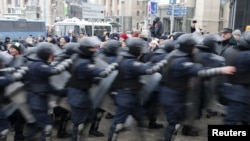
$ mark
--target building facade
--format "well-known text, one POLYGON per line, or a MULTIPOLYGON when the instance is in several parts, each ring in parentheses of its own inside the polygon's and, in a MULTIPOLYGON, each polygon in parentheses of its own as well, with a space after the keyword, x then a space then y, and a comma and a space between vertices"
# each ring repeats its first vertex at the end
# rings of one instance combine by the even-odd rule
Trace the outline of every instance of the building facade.
POLYGON ((141 21, 142 23, 145 19, 147 15, 147 6, 148 0, 94 0, 90 1, 94 4, 98 4, 106 6, 105 7, 105 19, 109 19, 114 22, 117 22, 120 26, 120 31, 131 31, 140 29, 141 25, 141 21))
POLYGON ((171 20, 171 14, 170 16, 168 12, 169 4, 158 5, 158 13, 155 15, 148 15, 148 2, 151 0, 2 0, 0 3, 0 18, 6 17, 9 18, 14 17, 45 20, 47 25, 50 26, 57 21, 67 18, 78 17, 76 18, 82 19, 83 15, 82 10, 82 6, 86 2, 94 4, 104 5, 105 9, 104 14, 106 18, 101 20, 111 21, 119 27, 119 31, 124 31, 141 30, 147 28, 147 23, 152 23, 153 19, 158 15, 163 22, 165 33, 170 33, 171 25, 171 21, 172 21, 173 25, 173 31, 179 31, 190 32, 190 26, 193 19, 197 20, 196 27, 200 29, 205 32, 216 33, 224 27, 228 27, 230 22, 233 28, 232 22, 233 24, 233 18, 229 19, 230 11, 230 7, 232 10, 234 0, 178 0, 179 3, 173 4, 176 6, 183 7, 187 7, 187 10, 185 16, 176 16, 171 20))
MULTIPOLYGON (((190 32, 190 27, 193 20, 197 20, 196 26, 197 30, 200 30, 205 33, 207 32, 211 33, 215 33, 219 32, 222 28, 226 27, 230 27, 229 26, 230 1, 228 0, 180 0, 180 3, 173 4, 175 5, 173 6, 180 7, 186 7, 186 12, 184 15, 180 14, 175 14, 178 16, 174 16, 174 22, 173 31, 190 32)), ((172 6, 170 5, 172 4, 166 4, 164 5, 160 5, 159 10, 160 8, 159 13, 162 20, 164 24, 164 29, 167 34, 170 34, 171 16, 168 12, 168 7, 172 6)))

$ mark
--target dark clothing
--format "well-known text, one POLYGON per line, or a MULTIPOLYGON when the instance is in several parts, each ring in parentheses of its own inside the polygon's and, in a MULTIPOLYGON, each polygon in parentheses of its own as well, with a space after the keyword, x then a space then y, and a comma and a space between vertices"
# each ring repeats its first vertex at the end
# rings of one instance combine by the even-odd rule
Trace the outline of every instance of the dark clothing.
POLYGON ((71 118, 74 125, 72 136, 73 141, 77 140, 77 136, 79 135, 78 126, 81 124, 85 124, 90 121, 87 119, 91 119, 93 115, 94 111, 94 107, 89 95, 88 90, 91 86, 93 82, 94 77, 98 77, 103 70, 94 65, 91 59, 92 58, 79 58, 75 63, 73 66, 72 73, 71 71, 72 76, 70 82, 68 86, 69 87, 67 92, 68 100, 69 105, 70 103, 71 109, 71 118))
POLYGON ((240 51, 236 49, 229 52, 228 51, 228 55, 232 57, 229 57, 234 59, 228 61, 228 65, 233 65, 236 67, 237 71, 235 74, 227 77, 228 83, 225 84, 222 90, 223 92, 223 96, 228 100, 227 103, 227 108, 226 115, 224 119, 224 124, 236 125, 243 122, 250 122, 250 116, 246 109, 250 108, 250 94, 249 96, 250 90, 250 80, 249 82, 250 74, 250 68, 249 64, 250 58, 250 50, 240 51))
POLYGON ((154 29, 155 27, 155 37, 159 38, 162 34, 164 30, 163 31, 163 26, 161 21, 157 21, 155 24, 154 29))
POLYGON ((125 121, 128 115, 133 115, 135 119, 139 122, 144 118, 146 113, 145 112, 143 108, 140 104, 139 99, 137 94, 139 90, 140 90, 142 85, 139 81, 140 80, 140 76, 148 73, 146 71, 149 67, 142 63, 137 61, 136 57, 128 57, 124 56, 124 58, 120 63, 119 70, 119 74, 118 74, 121 80, 121 84, 118 88, 118 94, 115 98, 116 104, 117 104, 117 108, 113 122, 109 132, 108 141, 111 141, 114 137, 115 139, 115 134, 118 134, 117 127, 118 124, 123 124, 125 121))
MULTIPOLYGON (((46 126, 51 125, 52 125, 52 119, 48 114, 49 107, 48 106, 48 100, 49 94, 53 93, 53 89, 49 82, 49 77, 55 74, 55 68, 50 66, 44 62, 42 61, 33 61, 35 62, 30 62, 29 66, 28 64, 29 71, 27 74, 27 85, 28 91, 27 102, 29 105, 32 113, 36 119, 36 123, 32 126, 29 128, 28 135, 27 139, 32 139, 34 136, 34 131, 39 132, 43 132, 46 126)), ((45 135, 44 132, 41 136, 41 140, 45 140, 45 135)))
POLYGON ((233 38, 235 37, 231 37, 230 39, 222 41, 219 45, 219 47, 218 45, 215 49, 214 47, 214 53, 221 56, 225 57, 225 51, 229 48, 233 48, 237 45, 237 41, 233 38))
POLYGON ((185 107, 186 95, 188 91, 188 84, 190 80, 193 76, 197 76, 198 72, 202 69, 203 69, 201 65, 195 64, 192 59, 189 55, 182 52, 180 55, 178 54, 179 50, 174 51, 168 55, 168 65, 166 70, 163 75, 166 75, 166 81, 164 85, 162 85, 160 92, 160 102, 163 104, 166 117, 167 117, 168 125, 166 129, 166 131, 164 135, 165 136, 165 140, 171 140, 177 124, 181 124, 184 121, 185 117, 185 107))
MULTIPOLYGON (((10 78, 9 77, 1 76, 0 77, 0 104, 2 104, 1 100, 3 99, 4 89, 4 87, 11 83, 12 82, 10 78)), ((2 109, 0 107, 0 132, 4 130, 9 128, 9 123, 5 116, 5 115, 2 109)))

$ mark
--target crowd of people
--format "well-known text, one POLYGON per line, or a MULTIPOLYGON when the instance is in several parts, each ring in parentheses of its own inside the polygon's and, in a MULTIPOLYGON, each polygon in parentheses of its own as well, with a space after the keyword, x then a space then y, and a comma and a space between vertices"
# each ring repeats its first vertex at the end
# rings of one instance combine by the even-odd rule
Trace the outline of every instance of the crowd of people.
MULTIPOLYGON (((250 54, 250 32, 241 33, 240 29, 233 31, 229 28, 225 28, 217 34, 203 34, 196 31, 192 33, 178 32, 168 37, 161 35, 159 18, 154 23, 154 35, 151 39, 135 31, 131 36, 124 33, 113 33, 105 32, 101 35, 91 37, 81 34, 73 39, 67 35, 57 38, 50 35, 46 37, 39 37, 34 41, 32 35, 25 40, 19 41, 12 41, 7 37, 1 46, 0 67, 0 106, 0 141, 6 141, 9 129, 15 130, 14 141, 23 140, 30 141, 34 139, 37 133, 41 133, 41 141, 49 141, 51 137, 51 130, 57 126, 57 138, 68 138, 73 141, 82 141, 83 137, 83 131, 90 123, 89 136, 102 137, 106 135, 98 131, 101 120, 106 112, 105 118, 113 120, 107 137, 107 141, 114 141, 119 140, 119 133, 123 130, 127 117, 131 114, 137 122, 139 129, 145 127, 145 120, 148 121, 146 127, 152 129, 164 128, 163 124, 156 123, 159 112, 163 112, 166 117, 166 130, 163 136, 165 141, 172 141, 178 129, 182 127, 182 134, 189 136, 199 136, 198 132, 193 121, 202 117, 204 113, 209 114, 216 112, 215 104, 220 104, 226 107, 223 119, 223 124, 228 125, 249 124, 250 118, 249 108, 250 104, 250 54), (12 103, 13 99, 5 94, 6 87, 17 82, 21 82, 26 91, 27 109, 35 120, 30 122, 18 107, 10 115, 6 114, 5 106, 12 103), (95 107, 95 99, 91 99, 90 92, 91 87, 100 85, 102 81, 115 71, 119 71, 113 81, 107 82, 109 87, 107 96, 111 98, 115 111, 111 113, 101 106, 95 107), (146 98, 138 94, 144 88, 140 76, 151 75, 158 73, 162 76, 160 81, 143 82, 157 84, 146 98), (56 88, 56 84, 52 84, 51 77, 56 75, 60 76, 67 71, 71 76, 65 80, 62 76, 60 81, 65 81, 63 88, 56 88), (64 108, 57 103, 51 104, 51 97, 67 98, 69 109, 64 108), (72 133, 67 132, 68 123, 70 119, 73 124, 72 133), (103 66, 97 65, 95 58, 100 58, 105 62, 103 66), (157 111, 161 105, 164 111, 157 111), (24 134, 24 126, 29 130, 24 134), (194 105, 190 107, 187 103, 194 105)), ((142 130, 141 135, 142 141, 144 136, 142 130)))

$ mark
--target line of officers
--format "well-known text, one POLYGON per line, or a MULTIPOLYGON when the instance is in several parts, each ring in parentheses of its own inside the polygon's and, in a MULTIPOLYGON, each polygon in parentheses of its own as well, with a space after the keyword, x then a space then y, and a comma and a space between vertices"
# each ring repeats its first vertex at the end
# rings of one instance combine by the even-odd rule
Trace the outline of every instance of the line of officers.
MULTIPOLYGON (((67 97, 67 101, 70 106, 70 117, 73 123, 72 137, 72 141, 80 141, 84 139, 83 133, 83 129, 96 118, 100 117, 97 113, 102 107, 94 109, 93 101, 90 97, 89 90, 93 83, 98 84, 97 78, 103 78, 108 77, 115 69, 119 72, 114 81, 110 82, 111 87, 110 92, 117 94, 112 96, 116 109, 111 127, 108 134, 108 141, 114 141, 119 140, 118 135, 123 129, 127 117, 131 115, 136 119, 139 128, 143 126, 143 121, 147 118, 156 120, 157 113, 152 113, 159 102, 163 107, 163 111, 166 116, 167 124, 163 137, 165 141, 173 141, 177 131, 182 126, 182 133, 187 135, 198 136, 198 132, 193 127, 193 120, 197 113, 211 105, 213 99, 227 106, 223 123, 227 125, 249 124, 250 84, 250 32, 245 32, 240 39, 236 40, 231 36, 232 30, 226 28, 221 32, 221 36, 217 34, 209 34, 201 35, 198 33, 184 33, 175 38, 175 41, 170 40, 166 40, 152 50, 148 51, 148 43, 140 38, 132 37, 126 40, 126 47, 121 49, 121 43, 116 40, 108 40, 102 48, 97 51, 95 46, 100 45, 100 41, 93 37, 87 37, 80 39, 78 43, 67 43, 63 53, 55 57, 50 43, 44 42, 39 43, 32 49, 26 53, 18 57, 15 62, 22 60, 23 64, 6 67, 4 65, 6 58, 4 55, 0 55, 1 66, 0 73, 1 97, 4 97, 4 89, 10 84, 17 81, 24 83, 27 91, 27 102, 30 112, 36 121, 27 123, 28 131, 25 136, 25 140, 30 141, 34 139, 37 133, 41 133, 41 141, 47 141, 51 140, 51 133, 53 122, 52 117, 47 113, 51 108, 48 103, 51 95, 62 97, 67 97), (150 75, 159 72, 162 76, 161 82, 146 82, 149 83, 158 83, 158 85, 143 103, 150 103, 148 107, 142 103, 138 93, 143 87, 141 76, 150 75), (67 83, 63 89, 57 89, 50 83, 50 77, 61 73, 65 71, 70 72, 71 76, 67 83), (96 65, 94 58, 98 56, 102 58, 108 65, 105 67, 96 65), (195 105, 191 108, 186 106, 188 100, 195 105), (185 114, 191 109, 191 114, 185 114), (225 37, 224 40, 220 37, 225 37)), ((1 107, 0 116, 0 140, 5 141, 8 135, 9 123, 4 111, 1 107)), ((90 128, 98 128, 99 122, 95 122, 90 128)), ((145 139, 142 131, 138 130, 142 141, 145 139)), ((64 124, 59 128, 66 128, 64 124)), ((63 77, 61 81, 65 81, 63 77)))

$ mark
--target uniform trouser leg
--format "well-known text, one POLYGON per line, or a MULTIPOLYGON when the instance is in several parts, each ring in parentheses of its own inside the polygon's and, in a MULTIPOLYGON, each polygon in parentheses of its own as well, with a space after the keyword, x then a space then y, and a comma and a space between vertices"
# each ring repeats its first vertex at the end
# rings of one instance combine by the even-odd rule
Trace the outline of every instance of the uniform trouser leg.
POLYGON ((179 126, 183 120, 183 116, 185 115, 184 112, 184 105, 181 103, 176 103, 174 104, 164 105, 164 111, 167 118, 168 125, 167 125, 164 135, 165 140, 163 141, 170 141, 175 137, 176 131, 177 131, 179 126))
POLYGON ((9 133, 9 124, 8 119, 5 118, 4 112, 0 109, 0 141, 5 141, 7 137, 8 131, 9 133))
POLYGON ((52 129, 52 125, 46 125, 42 132, 41 139, 41 141, 51 141, 51 135, 52 129))
POLYGON ((97 109, 96 110, 94 114, 93 121, 92 119, 91 126, 89 132, 93 131, 97 131, 99 127, 100 122, 103 116, 104 110, 103 110, 99 108, 97 109))
POLYGON ((16 118, 14 127, 15 129, 15 135, 14 140, 24 139, 22 138, 24 138, 23 133, 24 128, 25 120, 22 115, 21 115, 19 111, 16 111, 16 118))
POLYGON ((248 120, 246 117, 244 120, 245 115, 247 115, 247 112, 245 111, 248 111, 249 105, 248 105, 244 103, 239 102, 231 100, 228 100, 228 102, 226 114, 224 118, 224 124, 229 125, 235 125, 240 123, 246 119, 247 120, 248 120))
POLYGON ((74 124, 73 128, 72 137, 72 141, 81 141, 82 139, 82 137, 84 126, 83 122, 82 124, 74 124))
POLYGON ((132 116, 136 119, 137 123, 137 129, 140 139, 140 140, 144 141, 145 140, 144 137, 143 131, 141 127, 143 126, 143 122, 147 115, 146 116, 146 112, 145 110, 142 106, 138 105, 134 108, 133 107, 132 116))
POLYGON ((130 109, 119 106, 118 106, 115 114, 113 122, 109 131, 108 137, 108 141, 116 141, 118 137, 119 132, 123 129, 123 124, 125 123, 127 116, 132 112, 130 112, 131 110, 130 109))
POLYGON ((31 109, 32 113, 34 116, 36 120, 36 122, 31 124, 28 124, 28 133, 26 139, 28 141, 32 141, 32 140, 39 131, 41 133, 40 140, 43 141, 50 141, 51 132, 52 128, 52 120, 50 116, 48 115, 47 110, 39 110, 31 109))
POLYGON ((42 128, 38 128, 35 124, 29 124, 27 125, 28 131, 27 132, 25 141, 32 141, 34 137, 35 137, 38 132, 42 131, 42 128))
POLYGON ((86 126, 87 128, 88 121, 90 119, 88 118, 92 116, 92 111, 93 113, 92 109, 86 108, 80 108, 72 106, 71 107, 71 118, 74 125, 73 127, 72 134, 72 141, 81 141, 81 140, 83 137, 83 130, 86 126))
POLYGON ((66 129, 68 121, 70 118, 70 112, 67 110, 63 108, 58 106, 59 107, 56 107, 52 110, 54 110, 54 113, 56 117, 60 117, 59 125, 58 128, 57 133, 57 137, 63 137, 69 135, 66 133, 66 129))

